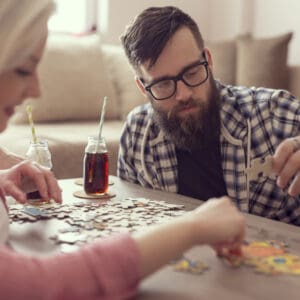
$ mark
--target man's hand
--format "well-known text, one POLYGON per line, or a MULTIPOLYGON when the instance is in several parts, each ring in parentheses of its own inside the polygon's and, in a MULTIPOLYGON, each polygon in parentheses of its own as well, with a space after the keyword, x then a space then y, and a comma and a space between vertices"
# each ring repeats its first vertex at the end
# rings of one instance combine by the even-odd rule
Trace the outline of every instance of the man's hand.
POLYGON ((293 178, 292 182, 288 188, 288 192, 290 196, 295 196, 299 195, 300 191, 300 136, 295 137, 287 139, 282 142, 277 148, 273 157, 273 169, 274 173, 278 176, 277 181, 277 185, 282 189, 286 188, 290 180, 293 178))
POLYGON ((28 161, 24 161, 8 169, 0 171, 0 185, 5 194, 11 196, 21 203, 25 203, 27 199, 26 198, 26 193, 22 189, 22 182, 24 178, 31 180, 36 188, 39 192, 43 200, 48 200, 53 199, 60 204, 62 201, 61 190, 55 177, 53 173, 48 169, 34 162, 28 161))

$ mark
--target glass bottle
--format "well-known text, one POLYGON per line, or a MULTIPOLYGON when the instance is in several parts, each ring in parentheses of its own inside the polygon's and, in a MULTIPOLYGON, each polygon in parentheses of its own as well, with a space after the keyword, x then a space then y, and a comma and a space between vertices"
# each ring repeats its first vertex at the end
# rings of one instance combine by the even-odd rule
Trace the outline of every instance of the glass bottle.
POLYGON ((100 195, 106 193, 108 189, 109 166, 108 157, 108 152, 106 147, 105 138, 88 137, 88 143, 85 148, 85 152, 83 166, 84 191, 88 194, 100 195))
POLYGON ((26 158, 36 162, 45 167, 52 169, 52 165, 51 154, 48 145, 48 141, 46 140, 38 140, 36 143, 30 140, 30 144, 28 149, 25 155, 26 158))
MULTIPOLYGON (((52 169, 52 163, 51 154, 48 145, 48 141, 44 139, 42 139, 35 142, 30 140, 30 144, 28 149, 25 155, 26 158, 39 164, 47 168, 52 169)), ((27 199, 32 200, 36 200, 41 198, 39 191, 35 190, 34 191, 28 192, 27 193, 27 199)))

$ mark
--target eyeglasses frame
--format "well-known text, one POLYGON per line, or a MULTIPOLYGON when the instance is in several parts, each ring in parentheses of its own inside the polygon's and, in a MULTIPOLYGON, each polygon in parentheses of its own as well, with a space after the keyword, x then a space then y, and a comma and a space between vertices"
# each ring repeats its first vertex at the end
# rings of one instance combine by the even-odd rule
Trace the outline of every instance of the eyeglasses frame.
POLYGON ((171 98, 176 94, 177 90, 177 82, 180 80, 186 85, 189 87, 194 87, 199 86, 205 82, 206 82, 209 76, 208 67, 208 61, 207 61, 205 56, 205 52, 203 50, 202 56, 203 56, 205 60, 197 62, 183 69, 177 76, 171 77, 166 77, 162 79, 159 79, 146 86, 144 81, 143 78, 139 78, 140 81, 143 85, 145 90, 149 93, 150 93, 153 98, 158 101, 166 100, 171 98), (151 87, 161 81, 165 81, 166 80, 171 80, 175 82, 175 88, 173 94, 167 97, 163 98, 159 98, 159 99, 154 96, 151 90, 151 87), (192 68, 200 65, 204 65, 206 72, 206 76, 204 80, 197 84, 193 85, 187 83, 183 77, 183 76, 186 72, 187 71, 192 68))

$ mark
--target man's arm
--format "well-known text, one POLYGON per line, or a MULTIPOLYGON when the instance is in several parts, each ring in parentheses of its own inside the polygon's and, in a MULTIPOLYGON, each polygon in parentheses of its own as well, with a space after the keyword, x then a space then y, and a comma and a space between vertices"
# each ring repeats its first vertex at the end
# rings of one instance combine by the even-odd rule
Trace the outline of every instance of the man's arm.
POLYGON ((129 182, 136 183, 138 183, 137 174, 137 172, 133 165, 134 157, 134 153, 132 143, 132 134, 130 129, 130 125, 127 121, 123 128, 123 130, 121 136, 118 157, 118 161, 117 174, 120 178, 129 182))

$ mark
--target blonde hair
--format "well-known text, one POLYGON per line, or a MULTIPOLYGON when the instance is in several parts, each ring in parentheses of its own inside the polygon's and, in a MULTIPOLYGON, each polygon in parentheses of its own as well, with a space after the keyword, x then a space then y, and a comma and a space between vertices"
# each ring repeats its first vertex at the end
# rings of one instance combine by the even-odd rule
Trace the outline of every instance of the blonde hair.
POLYGON ((47 22, 49 17, 52 13, 55 6, 52 0, 1 0, 0 3, 0 74, 13 69, 21 65, 24 61, 31 53, 47 32, 47 22))

